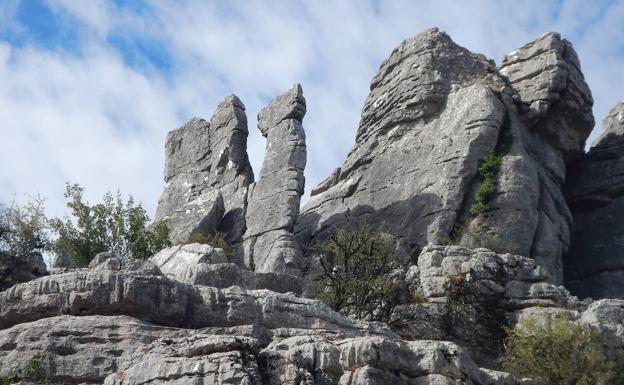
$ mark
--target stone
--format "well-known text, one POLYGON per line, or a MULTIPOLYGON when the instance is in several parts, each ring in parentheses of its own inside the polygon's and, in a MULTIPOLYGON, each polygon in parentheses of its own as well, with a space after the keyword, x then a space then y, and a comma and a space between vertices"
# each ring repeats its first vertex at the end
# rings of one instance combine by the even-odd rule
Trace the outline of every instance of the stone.
POLYGON ((624 102, 618 102, 603 121, 604 131, 584 157, 571 165, 568 171, 566 186, 566 196, 574 217, 574 223, 572 235, 572 245, 564 261, 566 286, 576 295, 581 297, 604 298, 624 298, 624 241, 620 231, 624 223, 624 138, 624 102))
POLYGON ((46 265, 41 254, 37 252, 33 252, 23 256, 13 256, 0 252, 0 291, 4 290, 15 284, 30 281, 48 274, 47 266, 46 265))
POLYGON ((518 93, 522 118, 532 130, 549 142, 551 146, 562 153, 567 162, 583 155, 585 141, 594 126, 594 120, 592 112, 593 98, 581 70, 579 59, 570 42, 564 39, 557 33, 550 32, 505 56, 501 62, 500 72, 507 77, 514 90, 518 93))
POLYGON ((224 288, 238 286, 250 290, 267 289, 282 293, 290 292, 301 293, 303 289, 303 282, 299 278, 285 274, 256 272, 241 268, 237 264, 229 262, 223 250, 202 244, 189 244, 185 245, 179 245, 164 249, 149 259, 168 277, 189 284, 224 288))
POLYGON ((51 265, 51 269, 73 269, 85 267, 85 265, 73 258, 69 256, 61 254, 55 254, 52 260, 51 265))
POLYGON ((103 270, 119 270, 121 267, 121 261, 119 257, 115 253, 111 252, 102 252, 97 254, 90 262, 88 266, 90 269, 103 270))
POLYGON ((299 203, 304 190, 304 172, 306 161, 305 133, 301 122, 306 110, 306 106, 301 86, 296 84, 284 94, 271 101, 269 105, 261 110, 258 115, 258 126, 263 136, 267 138, 266 152, 260 175, 260 179, 249 187, 247 199, 246 223, 247 227, 244 237, 244 255, 245 265, 251 269, 263 273, 269 272, 296 275, 301 275, 302 263, 301 250, 292 233, 295 221, 299 214, 299 203))
POLYGON ((550 276, 550 282, 563 283, 562 255, 568 250, 572 217, 562 191, 565 178, 566 162, 578 157, 593 123, 591 112, 592 100, 573 49, 570 44, 555 34, 546 35, 508 55, 498 69, 482 55, 473 54, 455 43, 444 33, 432 28, 400 44, 382 65, 372 81, 370 93, 364 106, 355 144, 343 165, 316 187, 297 221, 295 232, 300 243, 320 241, 338 228, 371 225, 404 238, 414 249, 448 240, 460 242, 472 248, 483 246, 533 257, 550 276), (496 189, 483 215, 471 214, 475 193, 481 182, 478 173, 479 162, 494 151, 504 152, 496 180, 496 189))
POLYGON ((245 229, 244 219, 246 188, 254 179, 253 172, 246 152, 248 131, 244 105, 236 95, 230 95, 220 103, 210 122, 197 118, 193 119, 180 128, 169 133, 166 141, 165 188, 158 204, 155 221, 169 218, 172 237, 177 241, 186 241, 188 237, 196 233, 205 236, 211 235, 218 231, 223 232, 230 243, 239 241, 245 229))

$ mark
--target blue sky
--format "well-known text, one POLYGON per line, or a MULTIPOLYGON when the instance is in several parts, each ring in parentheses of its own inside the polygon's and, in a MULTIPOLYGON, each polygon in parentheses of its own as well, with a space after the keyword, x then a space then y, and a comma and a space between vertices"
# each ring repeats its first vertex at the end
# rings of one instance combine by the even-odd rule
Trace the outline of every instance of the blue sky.
POLYGON ((353 143, 361 109, 371 79, 380 64, 402 40, 434 25, 447 32, 457 43, 498 61, 503 55, 548 31, 558 31, 574 44, 595 100, 594 113, 598 123, 592 138, 600 132, 602 118, 624 93, 624 0, 598 1, 537 1, 512 2, 491 0, 458 1, 344 0, 276 1, 124 0, 2 0, 0 8, 0 136, 4 148, 0 153, 0 201, 23 201, 29 195, 46 195, 51 215, 61 215, 64 210, 63 190, 66 181, 84 184, 90 200, 97 200, 109 189, 133 194, 152 214, 163 186, 164 135, 194 116, 209 118, 221 99, 232 92, 240 96, 247 108, 250 129, 249 152, 255 171, 260 169, 265 143, 255 126, 255 117, 260 108, 295 82, 302 83, 309 108, 304 122, 308 145, 307 191, 342 162, 353 143))

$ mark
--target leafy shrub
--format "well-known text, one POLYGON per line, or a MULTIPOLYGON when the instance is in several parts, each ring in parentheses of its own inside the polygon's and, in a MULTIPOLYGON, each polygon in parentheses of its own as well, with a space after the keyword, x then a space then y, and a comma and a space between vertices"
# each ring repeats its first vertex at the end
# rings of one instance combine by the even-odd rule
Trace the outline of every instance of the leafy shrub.
POLYGON ((32 357, 24 366, 24 367, 5 376, 0 377, 0 385, 8 385, 22 383, 30 383, 38 385, 57 385, 50 381, 50 380, 43 363, 45 357, 40 353, 32 357))
POLYGON ((508 335, 505 340, 506 351, 502 359, 503 367, 508 371, 518 376, 533 378, 537 385, 615 385, 624 384, 624 373, 621 356, 613 349, 604 346, 604 337, 600 331, 592 326, 571 321, 565 314, 558 314, 543 320, 531 319, 522 320, 514 329, 508 331, 508 335))
POLYGON ((475 217, 484 215, 490 208, 489 203, 497 190, 497 177, 504 157, 510 150, 512 143, 511 125, 509 113, 505 113, 502 126, 501 126, 497 143, 493 152, 479 161, 478 170, 478 175, 480 180, 480 184, 475 193, 473 202, 470 208, 470 214, 475 217))
POLYGON ((44 201, 40 197, 31 200, 22 206, 16 205, 6 206, 0 204, 0 291, 12 286, 17 283, 22 282, 23 278, 19 278, 24 272, 33 270, 31 254, 47 252, 51 247, 50 232, 48 226, 48 221, 44 213, 44 201))
POLYGON ((44 213, 44 200, 41 198, 35 198, 26 203, 24 206, 15 205, 7 206, 0 204, 0 253, 17 257, 24 256, 33 252, 45 252, 50 248, 51 244, 48 226, 48 221, 44 213))
POLYGON ((136 204, 131 195, 124 204, 120 193, 114 196, 110 193, 105 193, 102 203, 91 205, 83 200, 84 188, 76 184, 68 184, 66 189, 65 196, 68 200, 67 206, 71 209, 74 220, 67 218, 62 219, 56 218, 51 220, 51 226, 59 234, 54 246, 55 253, 66 255, 87 264, 98 252, 110 251, 124 257, 130 257, 143 259, 152 255, 163 248, 171 245, 168 233, 167 222, 159 222, 150 228, 146 228, 149 218, 141 204, 136 204))
POLYGON ((395 276, 398 271, 404 274, 408 259, 400 256, 396 251, 396 242, 366 228, 354 230, 339 229, 319 245, 321 272, 314 286, 315 296, 335 310, 357 318, 392 323, 392 312, 408 295, 403 280, 395 276))

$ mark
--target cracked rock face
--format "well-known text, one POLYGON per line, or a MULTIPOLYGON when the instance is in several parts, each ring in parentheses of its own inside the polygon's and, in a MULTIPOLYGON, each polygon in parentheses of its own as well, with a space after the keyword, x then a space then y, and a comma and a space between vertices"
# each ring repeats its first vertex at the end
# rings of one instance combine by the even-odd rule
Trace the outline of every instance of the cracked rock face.
POLYGON ((269 272, 301 275, 302 257, 300 248, 292 233, 294 224, 299 212, 299 203, 304 190, 304 172, 306 161, 305 133, 301 122, 307 109, 301 86, 297 84, 286 93, 276 98, 258 114, 258 127, 267 140, 265 156, 260 174, 260 179, 249 187, 247 198, 246 224, 247 228, 244 237, 244 257, 246 266, 258 272, 264 273, 269 272))
POLYGON ((304 207, 296 227, 297 237, 304 241, 323 237, 337 227, 365 224, 378 227, 389 233, 404 236, 412 246, 438 242, 449 235, 455 224, 477 171, 478 161, 494 149, 504 114, 504 106, 494 90, 500 80, 492 63, 481 55, 476 55, 457 45, 445 34, 433 28, 403 42, 383 64, 371 83, 371 90, 364 106, 355 144, 342 167, 319 186, 304 207))
POLYGON ((202 119, 194 118, 182 127, 169 133, 166 142, 165 188, 159 202, 155 218, 156 222, 169 217, 172 240, 176 242, 184 242, 193 234, 208 236, 218 231, 224 232, 229 242, 239 241, 244 231, 244 217, 246 188, 254 179, 253 172, 246 152, 248 131, 244 105, 236 96, 230 95, 221 102, 209 123, 202 119))
POLYGON ((371 90, 364 106, 355 144, 343 165, 314 189, 298 220, 295 231, 301 242, 322 239, 337 228, 367 225, 405 238, 411 246, 422 246, 448 240, 513 252, 533 257, 550 272, 551 281, 561 283, 563 271, 561 258, 569 246, 572 217, 562 191, 565 178, 566 160, 578 155, 593 123, 591 112, 591 96, 580 72, 577 58, 570 44, 555 34, 547 35, 507 55, 499 69, 481 55, 474 54, 457 45, 445 34, 432 29, 404 41, 382 65, 371 83, 371 90), (481 160, 506 146, 496 179, 496 190, 490 198, 484 214, 476 216, 470 212, 480 181, 478 166, 481 160), (476 244, 468 242, 470 238, 476 238, 476 244))
POLYGON ((567 196, 574 218, 573 243, 565 259, 565 274, 566 284, 573 293, 582 297, 605 298, 624 298, 624 241, 621 230, 624 223, 624 102, 619 102, 609 113, 603 123, 604 131, 586 155, 571 166, 568 172, 567 196))

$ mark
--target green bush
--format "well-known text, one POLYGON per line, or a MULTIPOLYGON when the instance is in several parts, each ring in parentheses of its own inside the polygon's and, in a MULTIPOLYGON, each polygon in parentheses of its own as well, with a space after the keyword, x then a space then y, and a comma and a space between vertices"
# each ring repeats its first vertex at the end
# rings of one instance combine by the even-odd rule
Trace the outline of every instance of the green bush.
POLYGON ((511 132, 511 123, 509 113, 505 114, 494 151, 490 154, 479 161, 478 170, 478 175, 480 180, 480 184, 475 192, 473 203, 470 208, 470 214, 475 217, 484 215, 490 208, 489 203, 497 190, 497 177, 504 157, 509 151, 511 147, 513 139, 511 132))
POLYGON ((32 357, 24 366, 24 367, 5 376, 0 377, 0 385, 9 385, 21 383, 29 383, 39 385, 57 385, 50 381, 50 380, 43 363, 45 357, 40 353, 32 357))
POLYGON ((74 218, 51 219, 51 227, 59 234, 54 246, 55 253, 66 255, 86 264, 99 252, 110 251, 124 257, 130 257, 142 259, 149 257, 163 248, 171 245, 167 223, 160 222, 147 229, 146 225, 150 219, 141 205, 135 203, 131 195, 125 203, 118 192, 115 197, 110 193, 105 193, 102 203, 91 205, 83 200, 84 188, 76 184, 68 184, 66 189, 65 196, 68 200, 67 204, 74 218))
POLYGON ((395 308, 409 296, 402 279, 398 279, 393 275, 399 272, 404 273, 409 259, 397 254, 395 241, 367 228, 353 230, 340 229, 319 245, 321 271, 313 288, 316 297, 335 310, 357 318, 392 323, 392 315, 395 308))
POLYGON ((51 245, 50 232, 48 226, 48 221, 44 213, 44 201, 40 197, 31 200, 22 206, 14 204, 10 206, 0 205, 0 291, 20 282, 19 272, 32 269, 30 256, 34 253, 44 253, 50 249, 51 245))
POLYGON ((513 329, 508 331, 508 335, 505 340, 506 349, 502 362, 504 369, 518 376, 534 378, 536 385, 617 385, 624 384, 623 362, 619 353, 604 346, 604 337, 599 330, 591 326, 571 321, 565 314, 558 314, 545 319, 527 319, 522 321, 513 329))

